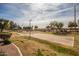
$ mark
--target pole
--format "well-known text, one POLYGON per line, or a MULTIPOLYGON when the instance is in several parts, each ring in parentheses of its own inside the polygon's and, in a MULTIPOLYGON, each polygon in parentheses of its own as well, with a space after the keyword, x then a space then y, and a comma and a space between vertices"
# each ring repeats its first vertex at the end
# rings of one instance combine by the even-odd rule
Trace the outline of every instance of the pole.
POLYGON ((29 20, 29 39, 31 39, 31 21, 33 20, 29 20))
POLYGON ((74 21, 76 25, 76 5, 74 3, 74 21))
POLYGON ((75 24, 74 28, 76 32, 77 23, 76 25, 76 4, 74 4, 74 22, 75 23, 74 26, 75 24))

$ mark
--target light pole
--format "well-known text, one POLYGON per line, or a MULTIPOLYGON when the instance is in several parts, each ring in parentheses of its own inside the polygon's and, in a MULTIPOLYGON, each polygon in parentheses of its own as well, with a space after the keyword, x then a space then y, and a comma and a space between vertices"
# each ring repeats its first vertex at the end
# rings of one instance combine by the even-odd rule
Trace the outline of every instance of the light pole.
POLYGON ((31 22, 32 20, 30 18, 29 23, 29 39, 31 39, 31 22))
POLYGON ((76 5, 74 3, 74 21, 76 25, 76 5))
POLYGON ((76 22, 76 4, 74 4, 74 24, 75 22, 74 26, 76 32, 77 23, 76 22))

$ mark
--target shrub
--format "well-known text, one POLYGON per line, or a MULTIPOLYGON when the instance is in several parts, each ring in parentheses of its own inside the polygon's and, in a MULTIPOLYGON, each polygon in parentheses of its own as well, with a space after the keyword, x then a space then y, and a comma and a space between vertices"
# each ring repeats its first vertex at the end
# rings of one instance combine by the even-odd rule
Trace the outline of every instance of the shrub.
POLYGON ((3 40, 8 39, 10 38, 12 34, 7 32, 3 32, 1 33, 0 34, 0 38, 3 39, 3 40))
POLYGON ((10 44, 11 42, 7 39, 6 39, 2 42, 5 44, 10 44))
POLYGON ((0 35, 1 40, 2 39, 4 44, 10 44, 11 43, 8 39, 10 38, 12 34, 7 32, 1 32, 0 35))
POLYGON ((37 56, 43 56, 43 55, 40 49, 38 49, 37 52, 37 56))
POLYGON ((6 54, 4 53, 0 53, 0 56, 6 56, 6 54))

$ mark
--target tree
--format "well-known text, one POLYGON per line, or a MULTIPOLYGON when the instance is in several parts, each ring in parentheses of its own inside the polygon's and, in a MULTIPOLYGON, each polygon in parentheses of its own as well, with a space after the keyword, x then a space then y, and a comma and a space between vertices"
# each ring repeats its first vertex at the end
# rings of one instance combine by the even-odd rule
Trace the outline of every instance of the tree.
POLYGON ((64 24, 61 22, 60 21, 57 25, 57 26, 60 30, 62 28, 64 24))
POLYGON ((78 28, 79 26, 79 19, 78 21, 78 28))
POLYGON ((74 22, 70 22, 69 21, 68 26, 70 29, 71 32, 71 29, 76 29, 76 28, 78 25, 74 22))
POLYGON ((4 29, 9 30, 10 29, 11 30, 16 28, 17 27, 18 29, 18 25, 12 21, 5 19, 1 18, 0 21, 0 30, 2 33, 4 29))
POLYGON ((12 21, 10 21, 10 30, 16 29, 14 28, 17 27, 17 24, 12 21))
POLYGON ((78 25, 74 22, 69 22, 68 25, 68 27, 77 27, 78 25))
POLYGON ((57 21, 52 21, 54 22, 50 22, 50 24, 49 24, 51 28, 51 29, 56 28, 57 28, 57 21))
POLYGON ((0 32, 1 32, 5 29, 6 29, 8 22, 8 20, 4 19, 0 19, 0 32))
POLYGON ((56 29, 57 32, 57 30, 61 30, 61 28, 65 25, 61 22, 54 21, 49 24, 51 28, 52 29, 56 29))
POLYGON ((34 29, 32 27, 28 26, 24 26, 23 29, 24 30, 28 31, 34 29))
POLYGON ((10 29, 10 22, 11 21, 7 20, 3 23, 5 23, 4 27, 5 25, 5 29, 8 29, 6 30, 10 29))
POLYGON ((0 19, 0 32, 2 32, 4 27, 3 26, 3 21, 2 23, 0 19))
POLYGON ((45 27, 47 28, 46 29, 49 31, 51 30, 49 29, 51 29, 49 25, 45 27))
POLYGON ((48 29, 51 27, 49 25, 45 27, 48 29))
POLYGON ((38 27, 36 24, 34 28, 37 29, 38 27))

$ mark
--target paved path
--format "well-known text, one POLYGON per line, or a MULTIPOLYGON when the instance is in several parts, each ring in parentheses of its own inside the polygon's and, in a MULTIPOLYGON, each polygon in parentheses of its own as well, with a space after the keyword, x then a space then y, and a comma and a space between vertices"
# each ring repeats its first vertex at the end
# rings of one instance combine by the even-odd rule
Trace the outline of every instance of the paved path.
MULTIPOLYGON (((36 32, 38 33, 32 33, 31 36, 37 38, 49 41, 58 43, 70 46, 74 46, 74 37, 70 36, 60 36, 49 34, 42 33, 36 32)), ((22 36, 26 35, 24 36, 29 36, 28 32, 27 34, 25 33, 18 33, 18 34, 22 36)))
POLYGON ((1 45, 1 42, 0 45, 0 52, 4 52, 7 56, 20 56, 20 55, 17 48, 12 44, 5 45, 1 45))

